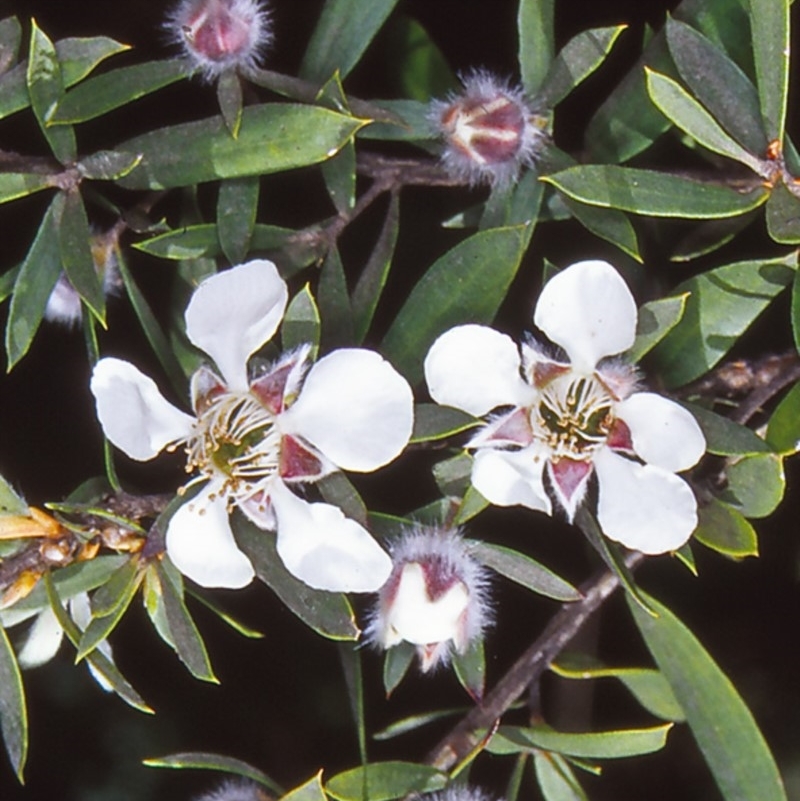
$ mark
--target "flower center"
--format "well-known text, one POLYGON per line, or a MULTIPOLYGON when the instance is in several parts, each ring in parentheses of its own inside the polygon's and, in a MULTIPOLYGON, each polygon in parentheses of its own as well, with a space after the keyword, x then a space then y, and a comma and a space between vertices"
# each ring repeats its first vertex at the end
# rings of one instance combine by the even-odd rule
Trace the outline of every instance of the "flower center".
POLYGON ((571 373, 551 381, 542 388, 539 403, 531 410, 531 422, 534 436, 543 440, 553 452, 554 460, 564 457, 577 460, 590 460, 592 456, 606 441, 614 423, 614 401, 605 388, 595 377, 576 377, 571 373))
POLYGON ((249 494, 258 482, 275 474, 278 470, 280 453, 280 435, 274 426, 274 418, 251 393, 223 391, 213 397, 205 409, 200 412, 193 433, 186 441, 187 472, 199 471, 207 475, 223 474, 227 477, 226 490, 233 495, 241 496, 249 494))

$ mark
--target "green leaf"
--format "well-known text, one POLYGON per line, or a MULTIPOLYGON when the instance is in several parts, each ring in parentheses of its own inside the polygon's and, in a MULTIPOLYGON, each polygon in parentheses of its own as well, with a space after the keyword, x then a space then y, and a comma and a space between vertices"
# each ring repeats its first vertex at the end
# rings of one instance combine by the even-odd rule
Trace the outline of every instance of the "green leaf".
POLYGON ((388 761, 374 763, 337 774, 325 784, 325 792, 339 801, 362 801, 365 797, 372 801, 388 801, 406 796, 411 793, 424 793, 442 789, 447 783, 447 776, 435 768, 410 762, 388 761))
POLYGON ((519 62, 523 86, 527 94, 532 97, 536 96, 553 62, 555 53, 554 36, 554 0, 520 0, 517 22, 519 34, 519 62))
POLYGON ((0 20, 0 75, 7 72, 14 64, 18 60, 22 37, 22 28, 17 17, 11 16, 0 20))
POLYGON ((758 95, 751 81, 738 65, 701 33, 691 26, 668 17, 665 29, 670 53, 681 78, 695 96, 710 112, 722 128, 751 153, 761 155, 766 152, 767 138, 761 118, 758 95))
POLYGON ((399 233, 399 193, 392 193, 384 222, 370 256, 359 277, 351 297, 355 344, 361 344, 367 335, 388 277, 399 233))
POLYGON ((465 451, 436 463, 431 469, 438 488, 442 495, 458 498, 462 497, 470 483, 473 461, 473 457, 465 451))
POLYGON ((708 452, 719 456, 737 456, 761 453, 769 453, 771 449, 769 444, 747 427, 733 421, 728 418, 694 404, 682 403, 696 419, 702 430, 705 437, 708 452))
POLYGON ((316 481, 317 488, 325 501, 341 509, 346 516, 354 520, 364 527, 368 527, 368 515, 366 506, 360 495, 354 486, 343 472, 337 470, 316 481))
POLYGON ((544 751, 535 751, 533 755, 536 777, 545 801, 588 801, 587 797, 578 783, 568 762, 562 756, 544 751))
POLYGON ((758 188, 745 193, 720 185, 696 181, 676 175, 614 165, 591 164, 575 166, 548 176, 543 176, 541 180, 552 184, 570 197, 584 203, 605 208, 615 208, 642 215, 673 218, 711 219, 736 216, 745 213, 766 201, 769 193, 765 188, 758 188))
POLYGON ((793 280, 797 262, 797 253, 779 259, 744 261, 719 267, 682 283, 676 288, 675 293, 690 292, 685 312, 680 322, 653 351, 663 380, 668 387, 680 386, 700 376, 717 364, 774 298, 793 280))
POLYGON ((694 224, 688 232, 675 244, 669 257, 672 262, 687 262, 716 251, 729 242, 741 231, 753 222, 759 215, 759 210, 755 209, 737 217, 705 221, 694 224))
POLYGON ((62 270, 58 230, 64 206, 64 194, 58 193, 45 213, 36 236, 23 262, 15 284, 10 306, 5 338, 6 351, 8 358, 8 370, 12 369, 27 352, 42 320, 48 299, 62 270))
POLYGON ((395 117, 397 121, 385 122, 375 122, 358 131, 359 138, 373 140, 406 141, 418 143, 423 143, 436 137, 428 118, 429 104, 417 100, 394 99, 374 101, 395 117))
MULTIPOLYGON (((412 715, 394 722, 372 736, 374 740, 383 741, 392 739, 403 734, 415 731, 433 722, 458 715, 464 715, 469 708, 461 707, 447 709, 412 715)), ((413 647, 407 643, 403 643, 409 646, 413 654, 413 647)))
POLYGON ((790 44, 790 0, 748 0, 756 78, 762 116, 769 141, 783 141, 788 95, 790 44))
POLYGON ((669 684, 663 675, 657 670, 641 668, 610 668, 592 657, 574 652, 565 652, 560 655, 557 662, 551 664, 550 669, 562 678, 577 680, 596 679, 608 677, 618 679, 649 712, 665 720, 679 722, 685 720, 685 714, 676 699, 669 684))
POLYGON ((785 454, 791 454, 800 449, 800 384, 795 384, 784 397, 772 413, 767 427, 766 436, 767 443, 778 452, 785 454))
POLYGON ((750 168, 755 173, 765 177, 765 165, 761 159, 752 154, 742 146, 723 129, 712 114, 676 81, 665 75, 646 68, 646 77, 648 93, 656 106, 677 126, 701 145, 711 151, 738 161, 750 168))
POLYGON ((571 91, 597 69, 605 59, 619 35, 627 26, 623 24, 609 27, 590 29, 582 32, 573 37, 561 50, 550 66, 546 76, 536 94, 537 103, 548 109, 552 108, 568 95, 571 91))
POLYGON ((470 485, 468 486, 461 502, 453 519, 453 525, 463 525, 476 516, 490 505, 489 501, 481 495, 479 491, 470 485))
POLYGON ((396 4, 398 0, 372 0, 366 5, 358 0, 326 0, 300 67, 300 77, 319 82, 326 80, 337 70, 343 80, 356 65, 374 37, 396 4))
POLYGON ((728 504, 713 497, 698 507, 698 525, 693 535, 696 540, 709 548, 730 558, 737 559, 758 555, 758 540, 755 530, 742 514, 728 504))
POLYGON ((143 760, 143 764, 152 767, 183 769, 189 768, 200 769, 205 769, 229 773, 254 781, 265 786, 277 796, 283 796, 283 789, 262 771, 239 759, 211 753, 201 752, 182 752, 161 757, 151 758, 143 760))
POLYGON ((234 139, 238 138, 241 123, 243 108, 243 93, 241 79, 234 69, 230 68, 223 71, 218 78, 216 85, 217 98, 223 120, 229 133, 234 139))
POLYGON ((436 337, 449 327, 466 322, 491 323, 519 267, 527 235, 526 225, 478 232, 457 245, 434 263, 416 285, 395 319, 383 341, 382 350, 395 367, 415 385, 422 377, 422 359, 436 337))
POLYGON ((782 244, 793 245, 800 243, 800 199, 782 180, 773 187, 766 205, 766 214, 767 228, 771 238, 775 241, 782 244))
POLYGON ((432 403, 415 404, 414 419, 414 426, 410 441, 412 443, 435 441, 448 438, 464 432, 479 425, 481 421, 469 414, 457 409, 432 403))
POLYGON ((359 753, 362 765, 367 763, 367 755, 364 701, 364 687, 363 672, 361 660, 361 652, 350 643, 339 643, 337 648, 342 666, 352 715, 356 729, 359 748, 359 753))
POLYGON ((324 792, 321 779, 322 775, 322 770, 306 783, 292 790, 285 795, 281 796, 280 801, 327 801, 327 797, 324 792))
POLYGON ((215 602, 188 587, 184 588, 185 593, 194 599, 209 610, 235 631, 245 637, 252 639, 261 639, 266 635, 261 631, 257 630, 243 623, 224 610, 215 602))
POLYGON ((50 187, 53 185, 53 176, 40 173, 21 173, 7 172, 0 174, 0 203, 9 202, 21 198, 50 187))
POLYGON ((301 291, 296 294, 288 306, 281 325, 281 343, 284 351, 290 351, 304 344, 312 345, 311 356, 312 360, 316 358, 319 346, 320 336, 320 314, 308 283, 306 283, 301 291))
POLYGON ((143 154, 142 163, 129 175, 118 181, 123 187, 131 189, 164 189, 229 178, 270 174, 321 162, 335 154, 363 125, 364 121, 319 107, 282 103, 251 106, 245 109, 238 138, 233 139, 222 120, 218 117, 162 128, 131 139, 117 146, 118 150, 143 154))
POLYGON ((596 235, 618 247, 637 261, 642 262, 636 233, 628 217, 623 213, 614 209, 592 206, 577 202, 564 195, 559 196, 572 216, 588 230, 596 235))
POLYGON ((175 586, 163 566, 158 564, 155 570, 160 585, 164 607, 174 649, 183 663, 196 678, 214 683, 219 683, 213 671, 205 645, 183 599, 181 589, 175 586))
MULTIPOLYGON (((413 662, 416 651, 414 646, 409 643, 403 641, 386 650, 383 667, 383 683, 387 699, 407 673, 413 662)), ((376 734, 374 739, 381 739, 376 734)))
POLYGON ((96 118, 187 77, 188 73, 185 61, 181 59, 170 59, 146 62, 112 70, 83 82, 77 87, 63 96, 47 119, 48 124, 79 123, 96 118))
POLYGON ((356 640, 360 633, 356 624, 352 608, 344 595, 314 590, 294 577, 284 568, 275 548, 275 538, 273 534, 259 529, 246 521, 233 517, 237 542, 250 559, 259 579, 273 590, 285 605, 307 625, 324 636, 334 640, 356 640))
POLYGON ((645 614, 633 604, 629 604, 632 615, 656 663, 671 685, 677 699, 684 710, 691 730, 724 797, 729 801, 786 801, 786 794, 775 762, 752 715, 728 678, 718 667, 697 639, 672 612, 653 598, 648 601, 658 612, 656 619, 645 614))
POLYGON ((0 475, 0 515, 8 514, 17 515, 27 515, 29 507, 21 496, 15 492, 10 483, 4 477, 0 475))
POLYGON ((543 565, 529 557, 508 547, 477 541, 470 544, 470 552, 478 561, 502 575, 536 593, 564 602, 580 600, 582 596, 574 586, 543 565))
POLYGON ((4 630, 0 626, 0 728, 8 757, 20 783, 24 783, 23 772, 28 750, 28 720, 24 688, 21 673, 11 644, 4 630))
POLYGON ((32 22, 30 49, 26 80, 32 108, 37 121, 55 157, 64 165, 74 161, 77 155, 77 146, 74 132, 71 127, 49 128, 47 124, 48 117, 52 109, 60 100, 65 93, 60 64, 55 47, 52 42, 38 27, 34 19, 32 22))
POLYGON ((652 753, 661 749, 665 745, 667 735, 673 724, 669 723, 649 728, 583 733, 558 732, 544 725, 527 728, 512 726, 501 726, 488 743, 486 750, 494 754, 508 754, 539 749, 581 758, 596 759, 616 759, 652 753))
POLYGON ((343 265, 337 248, 333 247, 328 252, 322 265, 317 293, 317 299, 321 320, 321 337, 325 351, 352 344, 354 339, 353 328, 353 317, 343 265))
POLYGON ((464 654, 455 649, 452 655, 453 668, 460 684, 475 701, 479 702, 483 697, 485 685, 486 664, 483 639, 477 636, 470 644, 464 654))
POLYGON ((91 180, 116 180, 123 177, 133 170, 140 163, 140 157, 135 154, 123 153, 115 151, 98 151, 78 161, 77 167, 82 176, 91 180))
POLYGON ((780 503, 783 497, 786 483, 782 457, 775 454, 768 453, 748 456, 733 461, 727 466, 726 473, 727 485, 719 497, 747 518, 762 518, 771 514, 780 503))
POLYGON ((234 265, 244 262, 250 247, 255 225, 259 196, 260 183, 258 177, 236 178, 220 182, 217 204, 217 233, 222 250, 229 262, 234 265))
POLYGON ((685 293, 676 297, 670 297, 648 302, 639 308, 635 342, 625 356, 631 363, 637 363, 679 323, 684 313, 689 293, 685 293))
POLYGON ((322 164, 322 170, 329 196, 339 214, 344 215, 348 214, 355 207, 356 185, 356 156, 354 140, 349 140, 337 154, 322 164))

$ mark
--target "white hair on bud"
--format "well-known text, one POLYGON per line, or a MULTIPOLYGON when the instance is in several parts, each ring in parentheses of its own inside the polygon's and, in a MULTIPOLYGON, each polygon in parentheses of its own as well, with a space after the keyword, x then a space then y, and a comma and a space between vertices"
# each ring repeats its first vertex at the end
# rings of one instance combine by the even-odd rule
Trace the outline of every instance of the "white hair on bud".
POLYGON ((271 798, 260 785, 252 781, 244 779, 228 779, 215 788, 195 798, 194 801, 271 801, 271 798))
POLYGON ((472 787, 465 785, 451 785, 445 789, 431 794, 427 794, 423 796, 424 801, 492 801, 492 797, 480 788, 472 787))

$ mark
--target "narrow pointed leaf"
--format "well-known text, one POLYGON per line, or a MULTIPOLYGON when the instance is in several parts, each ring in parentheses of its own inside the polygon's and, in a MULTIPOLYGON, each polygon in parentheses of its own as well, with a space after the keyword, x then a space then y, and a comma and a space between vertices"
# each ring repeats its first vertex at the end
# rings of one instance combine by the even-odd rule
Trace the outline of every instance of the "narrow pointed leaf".
POLYGON ((361 657, 361 652, 350 643, 338 643, 338 650, 342 666, 349 699, 352 717, 356 728, 360 759, 363 766, 367 761, 366 733, 364 701, 364 684, 361 657))
POLYGON ((116 180, 125 176, 137 166, 140 161, 139 155, 112 151, 98 151, 80 160, 77 166, 81 174, 89 180, 116 180))
POLYGON ((249 177, 221 181, 217 202, 217 231, 222 250, 231 265, 241 264, 249 251, 255 225, 259 196, 260 183, 258 177, 249 177))
POLYGON ((344 472, 336 471, 325 476, 317 482, 316 486, 325 501, 340 508, 346 516, 354 520, 364 527, 368 527, 368 515, 366 506, 361 496, 344 472))
POLYGON ((587 801, 587 797, 580 786, 568 762, 560 755, 544 751, 536 751, 533 755, 536 777, 545 801, 587 801))
POLYGON ((27 515, 29 507, 22 497, 14 490, 9 482, 2 476, 0 476, 0 515, 10 514, 15 515, 27 515))
POLYGON ((322 164, 322 172, 330 198, 339 214, 347 215, 355 207, 356 181, 356 155, 354 142, 351 140, 345 144, 337 154, 322 164))
POLYGON ((317 299, 321 321, 321 338, 326 351, 343 346, 351 345, 354 341, 353 326, 353 317, 344 269, 338 249, 334 247, 328 253, 321 268, 317 295, 317 299))
POLYGON ((665 298, 649 302, 640 307, 638 313, 636 336, 633 346, 626 352, 625 357, 632 363, 637 363, 679 323, 685 311, 688 293, 677 296, 665 298))
POLYGON ((406 15, 393 19, 391 27, 386 31, 389 35, 389 51, 400 69, 398 92, 400 96, 427 103, 432 98, 444 96, 458 86, 458 80, 445 56, 422 25, 416 20, 406 15))
POLYGON ((234 139, 238 138, 243 112, 243 93, 241 80, 237 72, 233 69, 227 69, 219 77, 216 85, 217 97, 221 114, 228 132, 234 139))
POLYGON ((17 17, 11 16, 0 20, 0 75, 7 72, 14 64, 19 56, 19 52, 22 38, 22 28, 17 17))
POLYGON ((306 783, 290 791, 285 795, 281 796, 280 801, 327 801, 327 797, 325 794, 322 783, 322 770, 306 783))
POLYGON ((771 449, 769 444, 749 428, 721 415, 694 404, 684 403, 686 407, 693 415, 702 429, 706 442, 708 452, 719 456, 739 456, 762 453, 769 453, 771 449))
POLYGON ((530 96, 536 95, 550 68, 555 55, 554 32, 554 0, 520 0, 517 22, 519 34, 519 60, 523 86, 530 96))
POLYGON ((667 607, 648 596, 648 602, 658 611, 658 617, 647 616, 634 604, 629 604, 632 615, 656 663, 669 682, 686 715, 691 730, 726 801, 786 801, 786 793, 773 757, 752 715, 735 688, 692 633, 667 607))
POLYGON ((476 638, 470 644, 466 651, 462 654, 457 651, 453 652, 452 661, 453 667, 459 682, 471 697, 478 703, 483 697, 486 678, 486 665, 484 643, 482 638, 476 638))
POLYGON ((634 228, 627 216, 622 212, 609 208, 602 208, 578 202, 564 195, 561 199, 568 210, 587 230, 618 247, 637 261, 642 262, 637 236, 634 228))
MULTIPOLYGON (((383 683, 387 698, 391 695, 407 673, 413 662, 415 654, 415 649, 413 645, 404 641, 387 650, 385 654, 383 668, 383 683)), ((379 739, 376 734, 375 739, 379 739)))
POLYGON ((415 404, 414 426, 410 442, 417 443, 441 440, 458 434, 480 425, 481 421, 465 412, 454 408, 431 403, 415 404))
POLYGON ((0 174, 0 203, 9 202, 53 186, 53 176, 40 173, 21 173, 8 172, 0 174))
POLYGON ((0 626, 0 729, 9 759, 19 781, 23 783, 23 772, 27 756, 28 744, 28 722, 24 688, 21 673, 13 649, 4 629, 0 626))
POLYGON ((712 498, 698 507, 698 525, 692 537, 707 547, 733 559, 741 559, 747 557, 758 556, 758 538, 754 528, 738 510, 716 498, 712 498))
POLYGON ((773 412, 768 424, 766 434, 767 443, 780 453, 791 454, 800 449, 800 384, 795 384, 783 398, 773 412))
POLYGON ((251 106, 244 109, 239 136, 234 140, 221 118, 217 117, 160 129, 129 140, 117 146, 118 150, 143 154, 142 164, 118 182, 129 189, 162 189, 184 186, 227 178, 269 174, 318 163, 334 155, 363 126, 364 121, 319 107, 280 103, 251 106))
POLYGON ((800 198, 787 188, 786 184, 781 181, 774 186, 766 205, 766 214, 767 228, 771 238, 780 244, 793 245, 800 243, 800 198))
POLYGON ((449 717, 460 716, 467 712, 469 708, 461 707, 447 709, 413 715, 396 721, 373 735, 373 739, 380 741, 385 741, 410 732, 415 731, 429 724, 449 717))
POLYGON ((447 782, 447 776, 435 768, 410 762, 390 761, 373 763, 362 768, 355 768, 336 775, 325 784, 326 793, 339 801, 362 801, 366 790, 366 797, 371 801, 388 801, 414 793, 431 792, 443 788, 447 782))
POLYGON ((295 295, 288 306, 281 325, 281 343, 284 351, 290 351, 304 344, 312 345, 311 358, 315 359, 319 346, 321 325, 320 314, 308 283, 302 290, 295 295))

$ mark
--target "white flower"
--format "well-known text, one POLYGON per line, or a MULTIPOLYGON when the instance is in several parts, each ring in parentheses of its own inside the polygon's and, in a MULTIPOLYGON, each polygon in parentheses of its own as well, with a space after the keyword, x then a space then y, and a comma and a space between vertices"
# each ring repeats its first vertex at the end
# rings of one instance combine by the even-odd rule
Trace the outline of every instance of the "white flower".
POLYGON ((249 378, 247 364, 250 356, 275 334, 287 301, 287 288, 271 261, 255 260, 206 279, 197 288, 186 311, 187 337, 213 359, 220 374, 202 366, 191 379, 193 416, 184 413, 164 399, 153 381, 128 362, 112 358, 101 359, 94 369, 91 383, 100 422, 108 439, 135 460, 149 460, 163 450, 185 445, 188 472, 197 471, 206 483, 198 495, 178 509, 170 521, 166 535, 167 554, 179 570, 203 586, 242 587, 253 578, 253 566, 234 541, 227 514, 235 505, 260 528, 277 531, 277 551, 289 571, 313 588, 336 591, 374 591, 384 582, 392 567, 388 556, 364 528, 330 504, 307 502, 289 489, 339 469, 369 472, 395 459, 409 441, 413 420, 413 397, 407 382, 377 353, 360 349, 342 349, 327 355, 306 371, 309 347, 285 355, 266 371, 249 378))
POLYGON ((449 529, 417 528, 405 533, 391 548, 393 566, 391 575, 380 591, 367 628, 367 640, 386 650, 404 641, 415 645, 423 672, 449 661, 451 648, 463 654, 474 640, 481 636, 490 619, 486 570, 470 555, 468 547, 458 533, 449 529))
POLYGON ((564 362, 548 357, 536 343, 522 345, 522 355, 511 338, 484 326, 468 325, 448 330, 433 344, 424 364, 430 394, 436 401, 480 416, 504 406, 467 444, 476 451, 471 482, 486 499, 498 506, 521 505, 552 514, 552 495, 572 519, 593 473, 598 481, 597 519, 605 536, 648 555, 672 551, 685 543, 697 525, 696 499, 689 485, 675 474, 694 465, 705 451, 705 439, 694 417, 681 406, 654 393, 636 391, 636 370, 619 359, 607 359, 627 351, 634 342, 637 318, 636 304, 625 282, 611 265, 601 261, 584 261, 567 268, 547 282, 535 307, 534 322, 568 356, 564 362))

